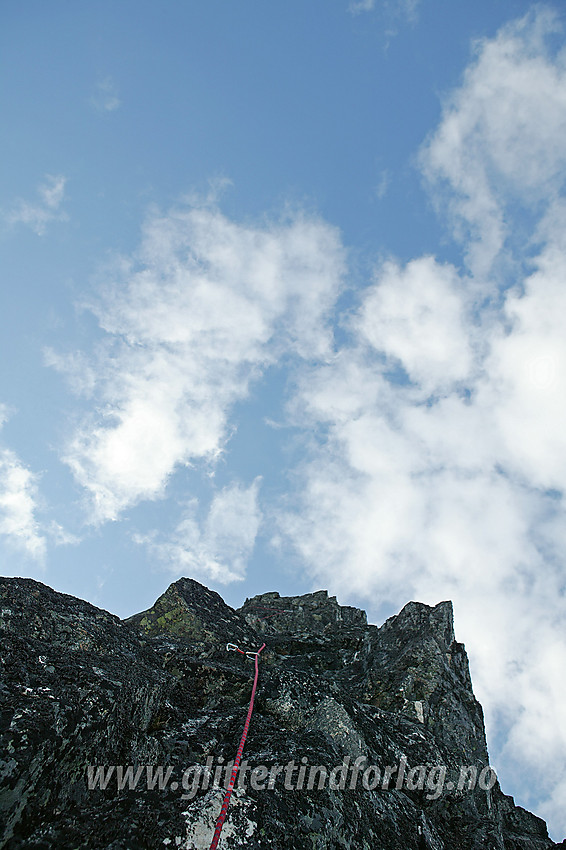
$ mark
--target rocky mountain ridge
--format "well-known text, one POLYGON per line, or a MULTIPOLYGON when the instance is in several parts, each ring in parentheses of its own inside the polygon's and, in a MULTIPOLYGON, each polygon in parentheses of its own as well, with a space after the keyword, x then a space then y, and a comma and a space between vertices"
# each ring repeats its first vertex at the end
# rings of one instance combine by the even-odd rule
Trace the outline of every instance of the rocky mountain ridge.
POLYGON ((465 648, 455 640, 451 602, 431 607, 412 601, 380 627, 368 625, 364 611, 339 604, 324 591, 296 597, 261 594, 234 611, 217 593, 186 577, 173 583, 151 608, 123 621, 105 611, 29 579, 0 579, 1 643, 0 728, 0 848, 46 848, 112 850, 177 847, 208 850, 247 711, 254 669, 253 655, 264 642, 256 700, 240 772, 220 841, 220 848, 372 848, 450 850, 543 850, 559 846, 550 841, 544 822, 503 794, 489 765, 482 710, 473 693, 465 648))

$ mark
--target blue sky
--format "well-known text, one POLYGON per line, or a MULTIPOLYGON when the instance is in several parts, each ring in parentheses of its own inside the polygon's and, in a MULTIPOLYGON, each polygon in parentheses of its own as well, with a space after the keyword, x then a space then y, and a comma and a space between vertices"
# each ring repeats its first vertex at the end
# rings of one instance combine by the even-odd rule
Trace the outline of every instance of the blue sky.
POLYGON ((3 260, 0 296, 0 541, 4 574, 30 576, 124 616, 147 607, 177 577, 188 574, 217 590, 234 606, 258 592, 302 593, 323 587, 380 622, 410 600, 454 600, 457 634, 469 651, 476 693, 484 705, 491 757, 506 791, 546 818, 556 839, 566 834, 565 590, 566 390, 565 285, 566 63, 563 3, 450 0, 290 0, 278 2, 14 2, 6 0, 1 12, 2 101, 0 243, 3 260))

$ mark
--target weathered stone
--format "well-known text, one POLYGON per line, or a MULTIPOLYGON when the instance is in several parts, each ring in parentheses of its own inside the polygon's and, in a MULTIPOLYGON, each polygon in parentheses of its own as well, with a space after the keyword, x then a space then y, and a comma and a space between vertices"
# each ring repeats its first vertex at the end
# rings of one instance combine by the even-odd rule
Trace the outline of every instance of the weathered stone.
POLYGON ((208 848, 247 711, 254 669, 253 657, 226 649, 228 643, 254 653, 265 641, 254 713, 236 788, 220 842, 220 848, 372 848, 448 850, 545 850, 554 846, 543 821, 519 807, 495 785, 477 778, 490 778, 482 711, 474 697, 464 647, 455 640, 450 602, 431 607, 412 602, 380 628, 368 625, 363 611, 340 605, 324 591, 297 597, 261 594, 234 611, 215 593, 189 578, 176 581, 149 610, 122 621, 106 612, 29 579, 1 579, 0 584, 2 678, 0 684, 0 848, 60 848, 66 850, 136 850, 140 848, 208 848), (459 785, 462 767, 468 767, 476 783, 459 785))

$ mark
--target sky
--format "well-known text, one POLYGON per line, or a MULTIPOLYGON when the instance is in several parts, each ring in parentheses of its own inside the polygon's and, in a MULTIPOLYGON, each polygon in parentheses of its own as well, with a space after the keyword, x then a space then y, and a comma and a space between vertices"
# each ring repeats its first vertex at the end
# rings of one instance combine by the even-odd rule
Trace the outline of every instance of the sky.
POLYGON ((520 0, 277 0, 98 1, 4 0, 0 14, 3 179, 0 186, 0 550, 3 575, 32 577, 124 617, 146 608, 179 576, 195 577, 237 607, 249 596, 275 589, 288 596, 325 588, 342 603, 363 607, 378 625, 409 601, 454 601, 456 637, 467 645, 475 693, 484 707, 490 756, 505 792, 547 820, 555 841, 566 836, 566 333, 566 12, 562 1, 536 5, 520 0))

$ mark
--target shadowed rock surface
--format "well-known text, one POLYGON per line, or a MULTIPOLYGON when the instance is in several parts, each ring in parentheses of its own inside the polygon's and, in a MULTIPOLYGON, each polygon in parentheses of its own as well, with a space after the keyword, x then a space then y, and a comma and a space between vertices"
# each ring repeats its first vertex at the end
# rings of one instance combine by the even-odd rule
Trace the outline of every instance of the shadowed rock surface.
POLYGON ((30 579, 0 579, 1 647, 0 848, 127 849, 177 847, 208 850, 224 792, 225 768, 235 756, 247 711, 253 677, 253 659, 225 649, 229 642, 256 651, 264 641, 255 707, 240 773, 219 848, 355 848, 403 850, 541 850, 558 846, 549 839, 545 823, 505 796, 490 772, 481 707, 473 695, 465 649, 454 637, 451 602, 431 607, 412 601, 380 628, 367 624, 365 612, 339 604, 324 591, 297 597, 264 594, 249 600, 236 612, 218 594, 186 577, 172 584, 151 609, 124 620, 30 579), (464 766, 476 780, 473 789, 460 778, 464 766))

